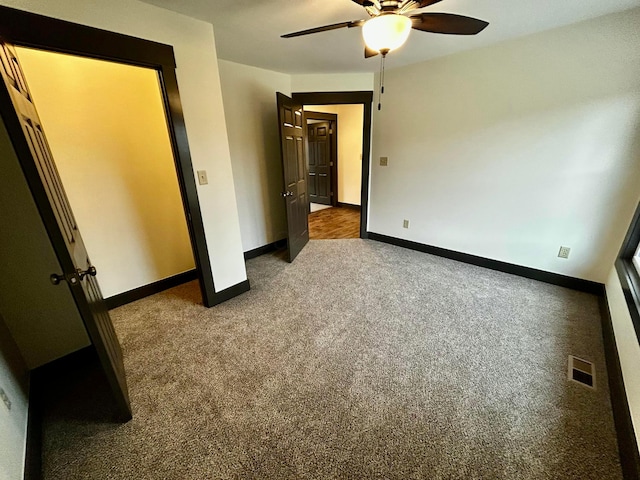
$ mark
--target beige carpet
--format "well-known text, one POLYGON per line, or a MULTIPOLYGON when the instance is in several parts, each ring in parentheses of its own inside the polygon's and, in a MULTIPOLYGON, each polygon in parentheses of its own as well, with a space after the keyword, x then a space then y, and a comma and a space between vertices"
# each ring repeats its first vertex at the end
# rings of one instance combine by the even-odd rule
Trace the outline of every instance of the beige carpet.
POLYGON ((597 300, 594 296, 371 241, 357 240, 313 240, 291 265, 277 255, 266 255, 247 262, 252 291, 211 310, 198 305, 198 287, 192 282, 111 312, 123 347, 135 419, 123 425, 100 422, 103 394, 97 386, 88 393, 81 388, 49 409, 45 417, 44 444, 45 479, 419 479, 621 479, 608 392, 597 300), (566 381, 566 361, 571 353, 596 363, 598 388, 594 391, 566 381))

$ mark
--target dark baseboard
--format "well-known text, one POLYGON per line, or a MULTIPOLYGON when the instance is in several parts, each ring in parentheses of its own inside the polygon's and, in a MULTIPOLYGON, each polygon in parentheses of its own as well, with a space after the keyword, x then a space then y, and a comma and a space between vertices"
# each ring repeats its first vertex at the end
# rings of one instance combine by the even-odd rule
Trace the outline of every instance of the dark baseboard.
POLYGON ((239 283, 221 291, 216 293, 214 297, 212 306, 217 305, 221 303, 237 296, 250 290, 250 284, 248 279, 244 281, 239 283))
POLYGON ((42 480, 42 419, 40 385, 37 374, 31 373, 30 378, 29 394, 28 417, 25 459, 24 480, 42 480))
POLYGON ((348 204, 350 203, 337 202, 337 207, 352 209, 354 210, 361 211, 361 207, 360 205, 348 204))
POLYGON ((602 329, 606 362, 612 408, 617 437, 620 459, 624 480, 640 480, 640 457, 635 433, 630 412, 618 353, 615 338, 606 292, 603 291, 600 301, 600 310, 602 322, 602 329))
POLYGON ((536 269, 455 251, 388 236, 372 232, 368 232, 369 239, 447 258, 482 267, 544 282, 593 294, 600 295, 604 284, 536 269))
POLYGON ((285 239, 281 239, 263 246, 244 252, 244 256, 245 260, 249 260, 270 252, 275 251, 286 246, 287 240, 285 239))
POLYGON ((115 295, 105 299, 108 309, 112 309, 146 297, 193 280, 198 279, 196 269, 178 274, 134 289, 120 294, 115 295))

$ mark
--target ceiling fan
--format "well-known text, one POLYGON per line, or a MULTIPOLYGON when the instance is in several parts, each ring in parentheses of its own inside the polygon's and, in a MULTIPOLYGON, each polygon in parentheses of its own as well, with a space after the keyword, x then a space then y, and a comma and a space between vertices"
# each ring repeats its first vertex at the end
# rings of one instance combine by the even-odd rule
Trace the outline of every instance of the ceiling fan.
POLYGON ((434 33, 460 35, 475 35, 485 29, 489 24, 482 20, 459 15, 444 13, 421 13, 416 11, 437 3, 443 0, 351 0, 363 7, 371 18, 364 20, 353 20, 314 28, 282 35, 282 38, 290 38, 342 28, 363 27, 363 35, 365 42, 365 59, 374 56, 379 53, 384 56, 391 51, 403 45, 407 39, 412 28, 418 30, 434 33))

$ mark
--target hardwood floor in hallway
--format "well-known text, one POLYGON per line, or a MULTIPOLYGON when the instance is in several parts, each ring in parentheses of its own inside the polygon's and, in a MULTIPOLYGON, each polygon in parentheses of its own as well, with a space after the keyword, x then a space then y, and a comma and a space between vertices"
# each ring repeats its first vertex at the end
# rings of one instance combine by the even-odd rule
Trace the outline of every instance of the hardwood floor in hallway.
POLYGON ((356 209, 340 207, 334 207, 314 212, 309 215, 309 229, 310 239, 335 239, 360 238, 360 212, 356 209))

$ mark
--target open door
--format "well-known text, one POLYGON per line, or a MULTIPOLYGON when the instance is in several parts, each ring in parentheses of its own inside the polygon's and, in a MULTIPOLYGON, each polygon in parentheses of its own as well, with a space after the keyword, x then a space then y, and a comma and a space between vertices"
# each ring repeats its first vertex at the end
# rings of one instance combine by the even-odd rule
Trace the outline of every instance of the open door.
POLYGON ((282 192, 286 205, 287 227, 288 240, 287 245, 289 262, 291 263, 309 241, 308 218, 309 202, 306 177, 307 177, 306 166, 307 162, 305 148, 305 126, 303 108, 301 104, 278 92, 277 97, 278 120, 281 143, 281 155, 285 190, 282 192))
POLYGON ((70 288, 79 313, 84 322, 88 334, 97 352, 102 366, 113 392, 121 419, 125 421, 132 417, 121 349, 96 278, 97 270, 91 264, 60 179, 42 126, 18 60, 12 45, 0 39, 0 72, 2 79, 0 87, 0 114, 10 135, 12 143, 55 252, 62 267, 63 272, 44 272, 58 288, 70 288))

